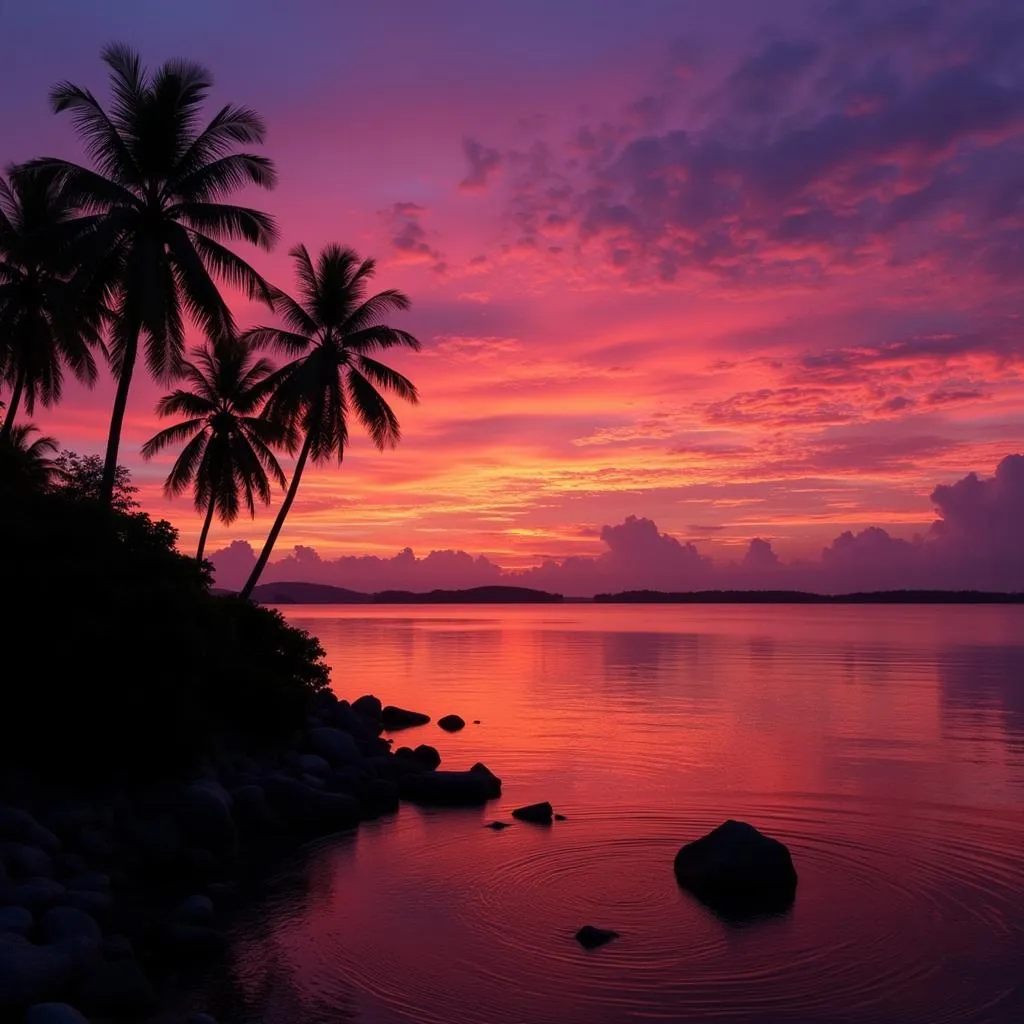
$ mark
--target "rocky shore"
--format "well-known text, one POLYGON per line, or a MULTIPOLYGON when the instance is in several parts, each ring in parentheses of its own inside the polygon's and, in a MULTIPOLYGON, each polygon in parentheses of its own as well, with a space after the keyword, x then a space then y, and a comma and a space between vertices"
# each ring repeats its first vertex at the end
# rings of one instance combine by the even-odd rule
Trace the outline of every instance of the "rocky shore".
POLYGON ((162 1024, 211 1024, 212 1017, 167 1015, 161 995, 177 968, 217 957, 225 942, 221 924, 238 898, 239 879, 271 868, 307 841, 358 827, 361 822, 397 810, 400 801, 441 805, 478 805, 501 795, 501 781, 482 763, 460 772, 441 771, 438 751, 427 745, 394 749, 381 731, 430 721, 418 713, 383 707, 377 697, 365 696, 351 703, 321 692, 303 730, 277 749, 244 750, 227 740, 190 770, 158 781, 138 782, 128 774, 102 787, 76 788, 73 776, 59 786, 16 774, 0 779, 0 1021, 15 1024, 73 1024, 93 1020, 160 1020, 162 1024))

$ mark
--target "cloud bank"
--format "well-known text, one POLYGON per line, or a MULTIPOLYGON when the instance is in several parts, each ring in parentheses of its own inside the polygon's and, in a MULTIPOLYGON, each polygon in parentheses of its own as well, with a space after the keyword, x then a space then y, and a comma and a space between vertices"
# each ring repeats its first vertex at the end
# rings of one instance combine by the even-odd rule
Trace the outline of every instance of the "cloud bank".
MULTIPOLYGON (((599 536, 607 549, 600 555, 551 560, 524 571, 506 571, 487 558, 453 550, 434 551, 419 559, 409 547, 390 558, 357 555, 325 560, 311 547, 301 546, 268 566, 263 582, 302 580, 370 592, 392 589, 419 591, 500 584, 527 586, 574 596, 633 589, 687 590, 702 589, 798 589, 826 593, 887 589, 961 589, 1024 591, 1024 454, 1005 456, 990 479, 971 473, 953 484, 936 486, 930 498, 939 517, 927 532, 908 541, 877 527, 839 534, 814 561, 782 563, 767 539, 753 537, 741 561, 717 562, 701 554, 696 545, 661 532, 652 520, 635 516, 602 528, 599 536)), ((246 541, 236 541, 211 555, 219 587, 239 587, 255 563, 256 552, 246 541)))

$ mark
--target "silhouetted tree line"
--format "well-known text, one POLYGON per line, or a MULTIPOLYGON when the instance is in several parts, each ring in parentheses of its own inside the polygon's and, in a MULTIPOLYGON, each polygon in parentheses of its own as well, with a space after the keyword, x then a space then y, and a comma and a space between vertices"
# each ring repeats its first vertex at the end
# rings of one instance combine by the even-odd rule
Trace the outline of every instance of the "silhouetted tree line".
POLYGON ((377 358, 392 348, 419 349, 417 338, 385 323, 389 314, 409 308, 409 298, 394 289, 368 295, 376 264, 345 247, 328 244, 315 260, 301 244, 291 250, 298 288, 296 298, 270 283, 229 247, 240 240, 268 251, 277 242, 279 231, 271 215, 227 200, 245 187, 272 188, 277 180, 272 161, 244 149, 264 142, 265 124, 255 111, 228 103, 206 121, 202 111, 213 82, 206 69, 186 61, 169 61, 150 73, 132 49, 112 44, 101 54, 109 70, 110 100, 105 107, 87 88, 62 81, 49 94, 55 113, 68 113, 88 159, 84 165, 48 156, 10 167, 0 181, 0 380, 9 388, 0 439, 6 470, 27 473, 40 486, 59 485, 59 471, 47 468, 58 444, 16 418, 59 403, 67 373, 91 388, 104 358, 117 384, 96 497, 99 507, 111 508, 117 488, 118 453, 131 386, 139 361, 159 384, 180 385, 158 403, 157 412, 179 419, 143 446, 147 459, 169 447, 180 451, 164 487, 169 496, 190 490, 203 524, 196 558, 201 561, 213 516, 227 523, 271 500, 274 486, 287 490, 260 556, 241 596, 249 596, 269 558, 308 463, 342 462, 353 416, 382 450, 400 439, 400 424, 386 394, 417 402, 413 382, 377 358), (277 324, 240 330, 218 286, 232 286, 276 313, 277 324), (190 321, 207 339, 186 358, 184 337, 190 321), (281 450, 296 456, 290 483, 276 459, 281 450), (276 366, 261 351, 279 354, 285 362, 276 366))

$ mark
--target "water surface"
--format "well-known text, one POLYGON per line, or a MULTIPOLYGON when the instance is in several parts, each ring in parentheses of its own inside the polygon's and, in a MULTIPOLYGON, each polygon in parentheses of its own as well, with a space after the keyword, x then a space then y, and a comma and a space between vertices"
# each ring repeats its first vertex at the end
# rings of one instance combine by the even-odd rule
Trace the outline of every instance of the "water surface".
POLYGON ((284 608, 291 621, 321 636, 339 696, 375 692, 387 702, 481 722, 451 737, 433 725, 402 733, 399 743, 434 743, 451 769, 482 759, 504 780, 504 797, 479 811, 423 811, 412 808, 317 847, 291 868, 238 928, 227 972, 206 996, 230 1020, 290 1024, 344 1021, 443 1024, 598 1024, 617 1021, 962 1022, 1024 1020, 1024 607, 605 606, 284 608), (801 880, 790 913, 740 926, 717 918, 675 885, 671 863, 677 848, 730 816, 748 821, 789 844, 801 880), (498 834, 481 827, 519 804, 547 799, 569 819, 548 829, 519 824, 498 834), (585 953, 572 937, 586 923, 618 930, 622 938, 602 949, 585 953))

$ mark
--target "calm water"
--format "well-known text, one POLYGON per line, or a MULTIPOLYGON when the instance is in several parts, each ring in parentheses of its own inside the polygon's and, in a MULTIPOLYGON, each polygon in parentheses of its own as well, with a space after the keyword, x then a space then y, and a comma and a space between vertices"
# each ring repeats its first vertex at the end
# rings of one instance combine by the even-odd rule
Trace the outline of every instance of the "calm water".
POLYGON ((482 810, 425 812, 412 808, 310 851, 239 927, 228 972, 208 997, 227 1019, 289 1024, 345 1021, 514 1024, 628 1021, 955 1022, 1024 1021, 1024 607, 566 607, 290 608, 288 618, 322 637, 340 696, 367 692, 438 717, 451 711, 482 722, 450 737, 433 725, 403 733, 401 742, 431 742, 452 769, 483 759, 504 781, 504 798, 482 810), (801 879, 795 904, 788 915, 738 927, 719 920, 676 886, 671 863, 678 847, 730 816, 745 819, 789 844, 801 879), (548 830, 519 824, 499 834, 481 827, 520 804, 548 798, 569 820, 548 830), (621 931, 619 941, 588 954, 572 937, 585 922, 621 931))

